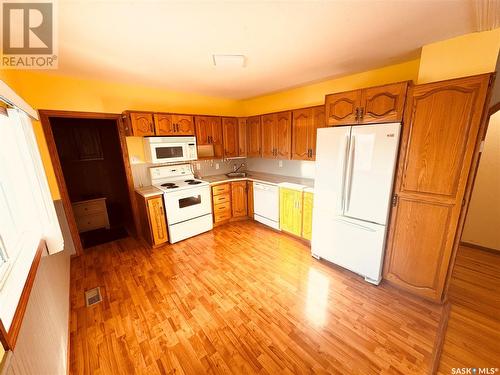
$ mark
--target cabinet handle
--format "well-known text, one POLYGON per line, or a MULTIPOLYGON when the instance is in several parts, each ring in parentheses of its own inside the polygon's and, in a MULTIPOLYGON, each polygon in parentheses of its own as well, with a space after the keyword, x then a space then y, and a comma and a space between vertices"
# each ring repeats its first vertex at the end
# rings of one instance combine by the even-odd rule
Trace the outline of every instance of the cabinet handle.
POLYGON ((355 114, 355 121, 357 122, 359 119, 359 107, 356 107, 355 114))
POLYGON ((174 124, 174 132, 177 132, 178 130, 178 125, 176 124, 174 124))
POLYGON ((359 121, 362 121, 364 114, 364 107, 360 107, 359 110, 359 121))

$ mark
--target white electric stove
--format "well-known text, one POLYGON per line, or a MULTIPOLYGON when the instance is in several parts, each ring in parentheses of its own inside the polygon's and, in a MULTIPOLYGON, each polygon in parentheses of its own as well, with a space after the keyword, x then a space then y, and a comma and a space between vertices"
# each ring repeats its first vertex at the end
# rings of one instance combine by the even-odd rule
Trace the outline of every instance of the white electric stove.
POLYGON ((213 227, 211 197, 209 183, 195 178, 190 164, 173 165, 154 167, 150 168, 150 173, 152 185, 163 191, 164 202, 170 243, 174 243, 201 233, 211 230, 213 227))

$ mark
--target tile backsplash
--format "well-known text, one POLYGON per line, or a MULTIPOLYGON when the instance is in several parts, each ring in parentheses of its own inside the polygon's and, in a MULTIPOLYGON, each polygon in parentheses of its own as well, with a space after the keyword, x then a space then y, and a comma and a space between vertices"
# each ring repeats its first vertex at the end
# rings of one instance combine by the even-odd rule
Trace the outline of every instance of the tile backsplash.
POLYGON ((303 178, 308 178, 313 179, 315 172, 315 162, 311 161, 289 160, 279 160, 259 158, 247 158, 247 169, 251 171, 274 174, 303 178))

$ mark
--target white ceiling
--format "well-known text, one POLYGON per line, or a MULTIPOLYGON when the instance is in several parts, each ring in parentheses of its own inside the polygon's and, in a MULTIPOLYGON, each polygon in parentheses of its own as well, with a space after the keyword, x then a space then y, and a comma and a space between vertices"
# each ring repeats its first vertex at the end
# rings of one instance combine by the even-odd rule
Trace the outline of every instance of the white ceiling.
POLYGON ((348 74, 407 60, 418 56, 421 45, 473 31, 473 14, 470 0, 411 0, 289 1, 77 1, 59 0, 59 70, 53 73, 147 85, 228 98, 246 98, 332 77, 348 74), (246 56, 246 68, 233 70, 222 70, 213 66, 212 54, 242 54, 246 56))

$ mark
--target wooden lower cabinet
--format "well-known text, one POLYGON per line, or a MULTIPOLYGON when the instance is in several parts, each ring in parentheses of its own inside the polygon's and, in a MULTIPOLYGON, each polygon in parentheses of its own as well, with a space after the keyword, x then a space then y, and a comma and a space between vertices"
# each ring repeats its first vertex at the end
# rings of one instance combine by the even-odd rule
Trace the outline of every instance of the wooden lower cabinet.
POLYGON ((144 197, 140 194, 136 193, 136 198, 139 210, 141 229, 141 235, 151 246, 155 247, 163 244, 168 241, 168 234, 167 230, 166 219, 163 202, 163 196, 144 197))
POLYGON ((281 230, 300 237, 302 234, 303 206, 303 191, 285 188, 280 188, 280 228, 281 230))
POLYGON ((303 205, 302 228, 302 237, 305 239, 310 241, 312 237, 312 223, 313 201, 313 193, 309 192, 304 192, 303 197, 303 205))
POLYGON ((485 124, 482 120, 487 110, 486 100, 491 82, 491 74, 419 85, 411 88, 408 98, 398 167, 385 262, 384 278, 396 285, 417 295, 439 302, 445 299, 447 283, 452 270, 479 157, 480 142, 485 132, 485 124))
POLYGON ((234 218, 241 217, 247 217, 247 181, 238 181, 231 183, 231 195, 232 215, 234 218))
POLYGON ((251 181, 243 180, 224 183, 212 186, 213 221, 215 225, 223 224, 230 221, 243 219, 247 217, 253 217, 253 182, 251 181))
POLYGON ((213 219, 215 224, 221 223, 227 221, 232 218, 231 205, 231 187, 230 183, 226 183, 212 186, 212 192, 213 214, 213 219))
POLYGON ((253 188, 253 181, 247 181, 247 208, 248 216, 253 219, 254 215, 254 207, 253 188))

